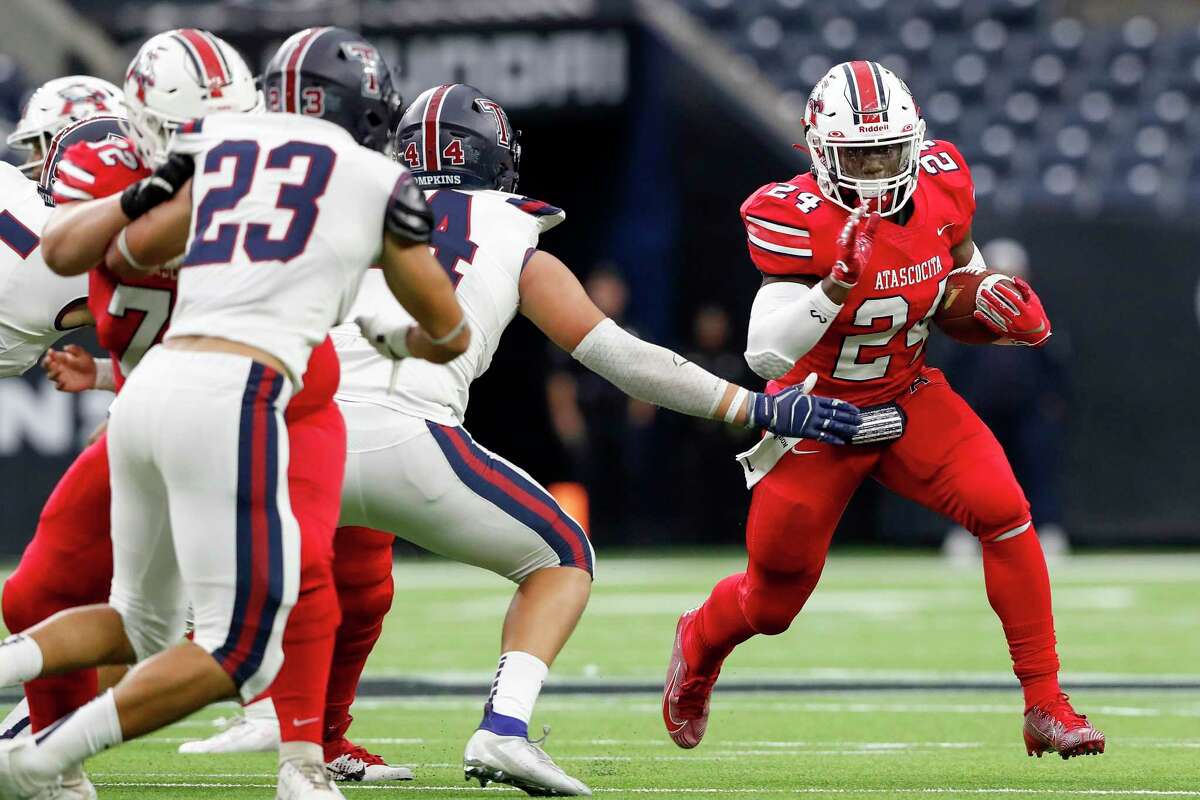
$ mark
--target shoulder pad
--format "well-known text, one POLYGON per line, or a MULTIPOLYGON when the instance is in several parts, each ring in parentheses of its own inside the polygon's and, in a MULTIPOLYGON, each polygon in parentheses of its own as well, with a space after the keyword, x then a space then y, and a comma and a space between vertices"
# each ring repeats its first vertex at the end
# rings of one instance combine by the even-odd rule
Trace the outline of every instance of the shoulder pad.
POLYGON ((939 191, 945 195, 965 223, 969 223, 975 211, 974 184, 969 168, 963 156, 952 143, 942 140, 928 140, 922 144, 920 156, 921 181, 937 186, 939 191))
POLYGON ((431 237, 434 221, 432 212, 421 189, 417 186, 409 170, 403 170, 396 180, 388 201, 385 216, 385 228, 400 239, 416 243, 428 243, 431 237))
POLYGON ((781 182, 764 185, 744 202, 740 210, 747 237, 747 244, 752 261, 758 270, 765 274, 783 276, 822 276, 829 271, 824 247, 819 246, 824 228, 828 226, 825 209, 829 204, 801 175, 789 182, 781 182))
POLYGON ((506 202, 536 219, 538 223, 539 232, 543 233, 553 228, 565 220, 565 211, 542 201, 522 196, 512 196, 506 198, 506 202))

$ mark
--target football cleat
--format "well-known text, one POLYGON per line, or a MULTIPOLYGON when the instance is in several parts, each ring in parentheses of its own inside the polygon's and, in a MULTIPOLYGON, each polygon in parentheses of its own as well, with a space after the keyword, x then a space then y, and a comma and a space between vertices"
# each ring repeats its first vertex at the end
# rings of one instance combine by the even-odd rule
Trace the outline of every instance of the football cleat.
POLYGON ((276 800, 335 800, 345 797, 333 783, 323 764, 316 762, 297 760, 289 760, 280 765, 276 800))
POLYGON ((520 789, 532 796, 546 797, 561 796, 591 796, 592 792, 585 784, 565 773, 539 745, 546 739, 531 741, 523 736, 505 736, 479 728, 468 741, 464 754, 464 774, 466 780, 478 779, 482 788, 491 782, 504 783, 520 789))
POLYGON ((671 738, 681 748, 689 749, 697 746, 705 734, 708 722, 711 694, 719 673, 708 675, 692 675, 684 656, 683 639, 698 610, 693 609, 684 613, 678 621, 663 694, 662 709, 664 722, 671 738))
POLYGON ((236 718, 226 729, 206 739, 185 742, 179 746, 178 753, 185 754, 243 753, 274 752, 278 750, 280 743, 279 723, 273 718, 262 718, 242 716, 236 718))
POLYGON ((328 742, 323 745, 326 768, 334 781, 373 782, 413 780, 413 773, 408 767, 390 765, 381 757, 368 751, 363 747, 355 745, 343 737, 333 742, 328 742))
POLYGON ((58 793, 51 796, 59 800, 97 800, 97 792, 90 779, 79 769, 76 774, 69 778, 64 776, 58 789, 58 793))
POLYGON ((1057 752, 1064 760, 1077 756, 1103 753, 1105 748, 1105 735, 1089 723, 1085 715, 1077 714, 1069 702, 1068 694, 1059 693, 1055 698, 1046 703, 1033 706, 1024 716, 1023 735, 1028 755, 1041 757, 1044 752, 1057 752))
POLYGON ((7 800, 77 800, 78 795, 64 793, 61 776, 49 782, 39 780, 19 769, 13 760, 14 754, 24 749, 37 747, 33 737, 20 737, 12 739, 0 741, 0 798, 7 800))

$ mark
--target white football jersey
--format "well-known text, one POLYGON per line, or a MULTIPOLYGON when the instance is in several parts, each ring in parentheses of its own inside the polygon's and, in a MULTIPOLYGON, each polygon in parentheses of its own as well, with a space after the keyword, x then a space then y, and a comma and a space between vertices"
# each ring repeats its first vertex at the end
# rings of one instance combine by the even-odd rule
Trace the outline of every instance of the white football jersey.
POLYGON ((0 377, 19 375, 35 365, 45 351, 69 330, 62 327, 62 319, 69 310, 86 302, 88 287, 86 275, 63 277, 52 273, 41 258, 40 235, 53 209, 46 205, 38 191, 37 183, 27 178, 11 165, 0 161, 0 377))
MULTIPOLYGON (((455 281, 457 297, 471 327, 472 338, 467 352, 443 366, 412 358, 400 361, 392 385, 393 361, 379 355, 352 323, 336 327, 332 338, 340 359, 342 375, 337 399, 377 404, 446 425, 461 425, 466 412, 470 384, 488 369, 503 333, 518 311, 520 272, 538 244, 539 234, 557 225, 566 215, 559 209, 531 199, 499 191, 443 189, 425 192, 434 214, 433 252, 455 281)), ((391 297, 380 270, 369 270, 350 316, 376 315, 397 325, 413 322, 411 316, 391 297)))
POLYGON ((258 348, 281 360, 298 389, 312 350, 349 311, 364 273, 380 252, 389 197, 407 170, 383 155, 360 146, 342 127, 320 119, 280 113, 276 114, 216 114, 181 127, 171 151, 193 154, 197 160, 192 189, 193 215, 187 253, 179 274, 178 294, 167 339, 194 335, 224 338, 258 348))

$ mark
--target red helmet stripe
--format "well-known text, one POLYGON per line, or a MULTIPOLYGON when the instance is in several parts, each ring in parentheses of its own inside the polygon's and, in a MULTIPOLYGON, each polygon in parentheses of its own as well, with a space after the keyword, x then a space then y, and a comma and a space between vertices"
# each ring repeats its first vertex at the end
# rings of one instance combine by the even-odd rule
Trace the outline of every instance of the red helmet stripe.
POLYGON ((445 95, 454 87, 450 85, 443 85, 436 88, 431 94, 425 108, 423 130, 424 165, 426 171, 441 171, 440 154, 438 144, 440 136, 440 115, 445 95))
POLYGON ((310 28, 302 34, 293 46, 289 56, 283 60, 284 66, 281 84, 283 110, 290 113, 298 113, 302 107, 300 97, 301 90, 299 74, 300 66, 307 51, 317 36, 329 28, 310 28))
POLYGON ((202 83, 206 86, 220 87, 231 82, 230 73, 217 45, 204 32, 194 29, 179 29, 178 35, 194 58, 200 69, 200 76, 202 83))
POLYGON ((869 63, 865 61, 853 61, 851 65, 859 100, 859 108, 864 114, 862 123, 877 123, 881 121, 878 113, 868 113, 873 111, 878 112, 883 107, 880 87, 876 83, 874 73, 869 63))

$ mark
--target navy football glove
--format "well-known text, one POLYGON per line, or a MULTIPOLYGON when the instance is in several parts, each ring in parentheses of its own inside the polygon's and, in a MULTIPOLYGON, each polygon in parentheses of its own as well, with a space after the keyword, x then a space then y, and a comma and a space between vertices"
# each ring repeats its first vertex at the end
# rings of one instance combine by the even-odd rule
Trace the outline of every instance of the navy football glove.
POLYGON ((786 437, 795 437, 841 445, 848 444, 857 431, 861 422, 860 413, 856 406, 840 400, 807 394, 805 385, 790 387, 775 395, 756 393, 752 395, 748 420, 750 427, 764 428, 772 433, 786 437))

